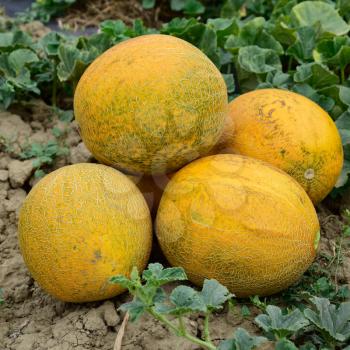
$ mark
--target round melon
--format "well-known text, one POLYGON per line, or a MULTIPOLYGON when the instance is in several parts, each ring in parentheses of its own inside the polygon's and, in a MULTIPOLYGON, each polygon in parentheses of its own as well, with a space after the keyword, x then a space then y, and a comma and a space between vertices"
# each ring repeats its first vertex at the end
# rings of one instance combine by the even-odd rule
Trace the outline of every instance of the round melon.
POLYGON ((19 239, 21 251, 27 266, 33 277, 43 289, 58 299, 69 302, 85 302, 109 298, 123 292, 121 286, 109 283, 109 278, 114 275, 121 274, 129 275, 133 266, 137 266, 141 270, 146 266, 149 257, 152 241, 152 231, 150 213, 143 196, 131 180, 115 169, 103 165, 82 163, 61 168, 44 177, 29 193, 20 211, 19 224, 19 239))
POLYGON ((155 217, 158 209, 159 203, 161 199, 164 190, 167 184, 173 175, 173 173, 161 175, 156 176, 136 175, 127 175, 135 184, 144 196, 145 199, 149 207, 152 217, 155 217))
POLYGON ((243 156, 230 154, 221 154, 203 158, 195 161, 178 171, 167 185, 160 203, 156 220, 156 233, 161 248, 171 265, 183 267, 193 283, 201 285, 205 278, 216 279, 239 297, 245 297, 253 295, 269 295, 282 290, 298 280, 315 258, 319 237, 320 228, 316 212, 310 199, 300 185, 292 178, 280 170, 267 163, 243 156))
POLYGON ((221 133, 227 110, 227 92, 225 83, 220 73, 213 63, 197 48, 183 40, 168 35, 145 35, 125 41, 108 50, 95 60, 87 69, 80 80, 74 96, 74 112, 81 131, 82 138, 87 147, 99 161, 130 173, 161 174, 177 169, 194 159, 204 155, 216 144, 221 133))
POLYGON ((340 174, 343 164, 343 152, 341 138, 334 122, 324 110, 311 100, 301 95, 289 91, 274 89, 264 89, 250 92, 242 95, 232 101, 229 105, 229 113, 222 137, 215 149, 219 153, 236 153, 265 161, 285 171, 300 183, 315 204, 324 199, 334 186, 340 174))

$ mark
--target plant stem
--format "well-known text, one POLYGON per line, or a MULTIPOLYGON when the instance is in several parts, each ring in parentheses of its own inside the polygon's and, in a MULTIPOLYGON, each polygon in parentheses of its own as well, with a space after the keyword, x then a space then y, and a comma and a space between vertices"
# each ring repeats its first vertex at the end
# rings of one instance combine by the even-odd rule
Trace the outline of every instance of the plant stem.
POLYGON ((171 330, 176 334, 181 336, 195 344, 196 344, 208 350, 217 350, 217 348, 212 344, 208 342, 202 340, 188 333, 185 328, 181 316, 179 319, 180 327, 178 328, 170 321, 164 316, 158 313, 151 307, 152 308, 148 308, 148 311, 154 318, 163 323, 171 330), (181 325, 182 322, 182 327, 181 325))
POLYGON ((203 329, 204 335, 204 340, 211 343, 209 327, 209 319, 211 314, 210 311, 208 311, 205 316, 204 323, 204 331, 203 329))
POLYGON ((186 329, 182 316, 179 316, 178 321, 179 319, 179 329, 182 336, 186 335, 187 332, 186 329))
POLYGON ((153 317, 162 322, 170 329, 177 334, 179 333, 179 331, 177 327, 170 321, 164 316, 160 314, 159 314, 155 311, 154 311, 153 307, 152 307, 148 309, 149 312, 153 317))
POLYGON ((291 56, 290 55, 288 62, 288 68, 287 66, 288 72, 291 71, 293 61, 293 57, 291 56))
POLYGON ((214 345, 210 343, 204 341, 187 333, 184 337, 193 343, 194 343, 206 349, 211 350, 217 350, 217 347, 214 345))
POLYGON ((340 83, 343 84, 345 80, 345 68, 344 66, 340 68, 340 72, 341 74, 340 79, 340 83))

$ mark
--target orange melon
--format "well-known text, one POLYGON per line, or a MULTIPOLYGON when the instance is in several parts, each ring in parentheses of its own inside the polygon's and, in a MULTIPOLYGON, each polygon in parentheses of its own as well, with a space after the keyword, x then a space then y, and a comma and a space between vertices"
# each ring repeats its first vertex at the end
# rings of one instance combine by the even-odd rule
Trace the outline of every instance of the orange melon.
POLYGON ((282 290, 297 281, 315 258, 320 229, 318 219, 312 203, 307 194, 295 180, 282 171, 266 163, 244 156, 229 154, 222 154, 207 157, 194 161, 177 172, 167 185, 160 203, 156 220, 156 232, 160 246, 171 265, 183 267, 193 283, 201 285, 205 278, 214 278, 226 286, 239 297, 245 297, 253 295, 269 295, 282 290))
POLYGON ((82 138, 87 147, 99 161, 133 174, 164 174, 179 168, 194 159, 204 155, 214 146, 220 136, 227 111, 227 94, 225 82, 217 68, 201 51, 189 43, 175 37, 164 35, 145 35, 125 41, 106 51, 89 66, 78 83, 74 99, 74 109, 76 118, 80 127, 82 138))
POLYGON ((250 92, 242 95, 232 101, 229 105, 229 113, 222 137, 216 147, 216 153, 235 153, 244 155, 268 162, 285 171, 299 182, 311 198, 315 205, 327 196, 334 186, 340 174, 343 163, 343 150, 340 136, 335 124, 328 114, 314 102, 303 96, 289 91, 274 89, 264 89, 250 92))
POLYGON ((142 195, 133 182, 120 172, 104 165, 81 163, 61 168, 44 177, 29 193, 20 211, 19 224, 19 239, 21 251, 25 262, 33 277, 43 289, 60 300, 71 302, 82 302, 106 299, 123 292, 121 286, 109 283, 109 278, 114 275, 121 274, 129 275, 133 266, 143 269, 147 263, 152 245, 152 225, 148 207, 142 195))

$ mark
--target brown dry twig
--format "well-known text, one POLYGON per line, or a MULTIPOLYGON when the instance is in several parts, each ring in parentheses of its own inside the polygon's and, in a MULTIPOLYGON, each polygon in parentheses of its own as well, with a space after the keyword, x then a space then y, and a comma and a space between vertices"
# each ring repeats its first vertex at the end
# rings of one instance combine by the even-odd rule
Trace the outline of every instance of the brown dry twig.
POLYGON ((124 335, 126 326, 128 322, 129 317, 129 313, 127 312, 124 317, 123 321, 119 329, 114 346, 113 350, 121 350, 122 346, 122 342, 124 335))

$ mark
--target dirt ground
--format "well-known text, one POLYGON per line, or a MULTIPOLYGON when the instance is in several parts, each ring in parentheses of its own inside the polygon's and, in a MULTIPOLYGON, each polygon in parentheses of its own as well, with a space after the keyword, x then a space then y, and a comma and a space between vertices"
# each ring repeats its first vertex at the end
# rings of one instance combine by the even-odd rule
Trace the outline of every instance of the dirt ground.
POLYGON ((64 28, 68 28, 74 30, 78 30, 83 28, 96 27, 103 21, 109 19, 119 19, 125 22, 126 24, 131 25, 134 19, 141 18, 146 26, 159 28, 163 22, 167 22, 178 14, 170 10, 169 3, 168 1, 158 1, 156 5, 153 9, 145 10, 142 6, 140 0, 88 0, 86 1, 78 1, 73 7, 68 10, 66 15, 58 19, 60 26, 64 28))
MULTIPOLYGON (((26 109, 17 110, 14 108, 12 112, 0 112, 0 286, 4 291, 5 304, 0 307, 0 350, 82 350, 97 349, 112 350, 123 316, 117 309, 119 305, 127 300, 128 296, 123 295, 107 301, 83 304, 72 304, 60 302, 45 294, 29 275, 19 251, 17 237, 17 224, 19 208, 35 181, 32 160, 20 160, 19 153, 33 142, 44 143, 53 138, 51 131, 53 127, 61 129, 65 145, 70 149, 69 154, 56 160, 51 170, 69 164, 94 161, 90 154, 82 143, 75 122, 66 124, 51 116, 50 110, 40 101, 33 101, 26 109)), ((161 350, 170 349, 193 350, 199 348, 170 334, 161 324, 146 316, 141 322, 127 325, 122 350, 161 350)), ((239 306, 233 311, 225 310, 212 318, 213 339, 219 340, 232 335, 237 326, 243 327, 252 333, 260 333, 258 328, 252 321, 258 310, 250 306, 252 314, 248 317, 242 317, 239 306)), ((321 255, 336 256, 336 241, 342 229, 342 219, 324 206, 318 209, 322 228, 321 255)), ((337 282, 350 284, 350 252, 343 251, 343 264, 336 270, 337 282)), ((199 315, 185 321, 195 335, 201 333, 203 320, 199 315)), ((271 348, 271 344, 265 344, 264 349, 271 348)))

